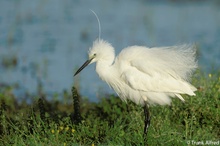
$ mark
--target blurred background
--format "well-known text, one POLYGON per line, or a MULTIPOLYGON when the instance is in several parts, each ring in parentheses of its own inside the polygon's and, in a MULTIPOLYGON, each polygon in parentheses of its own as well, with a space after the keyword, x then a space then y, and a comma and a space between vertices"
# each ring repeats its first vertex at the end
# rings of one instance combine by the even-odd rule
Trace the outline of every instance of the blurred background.
POLYGON ((188 0, 184 1, 178 0, 160 0, 156 1, 150 0, 114 0, 110 1, 104 0, 95 0, 91 1, 81 0, 38 0, 34 1, 24 0, 0 0, 0 92, 2 87, 10 86, 10 90, 19 100, 30 95, 36 95, 40 92, 46 94, 48 98, 55 94, 60 98, 64 91, 70 93, 72 84, 79 87, 81 95, 88 98, 92 101, 97 101, 97 98, 109 93, 114 93, 107 85, 98 78, 93 65, 86 68, 76 79, 72 77, 77 68, 81 66, 87 58, 87 52, 92 43, 98 36, 98 24, 94 15, 89 9, 95 10, 100 20, 102 29, 101 38, 111 43, 118 53, 125 47, 133 45, 142 45, 150 47, 159 46, 167 46, 187 43, 196 44, 198 48, 198 57, 200 69, 207 73, 220 69, 220 2, 217 0, 188 0))

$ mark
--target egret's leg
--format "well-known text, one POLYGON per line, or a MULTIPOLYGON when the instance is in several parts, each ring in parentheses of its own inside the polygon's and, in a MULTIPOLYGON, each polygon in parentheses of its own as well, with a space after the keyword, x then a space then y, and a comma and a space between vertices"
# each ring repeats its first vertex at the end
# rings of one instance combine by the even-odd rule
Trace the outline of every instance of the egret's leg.
POLYGON ((148 106, 146 102, 145 101, 144 109, 145 121, 144 119, 145 124, 144 129, 144 134, 146 134, 147 136, 148 129, 150 125, 150 114, 148 106))

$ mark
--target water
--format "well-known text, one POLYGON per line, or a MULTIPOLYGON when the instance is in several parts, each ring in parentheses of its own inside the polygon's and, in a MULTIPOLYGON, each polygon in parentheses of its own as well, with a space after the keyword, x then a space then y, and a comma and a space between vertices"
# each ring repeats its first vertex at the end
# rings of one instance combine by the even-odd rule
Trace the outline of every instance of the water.
MULTIPOLYGON (((74 83, 73 74, 76 70, 87 58, 87 50, 98 36, 98 25, 95 17, 89 9, 95 10, 101 22, 102 30, 102 38, 110 42, 116 49, 116 53, 120 52, 122 48, 132 45, 159 46, 165 46, 186 43, 196 43, 199 48, 199 65, 205 72, 210 72, 213 65, 218 69, 220 65, 220 4, 216 1, 192 2, 178 3, 167 1, 152 2, 138 1, 104 1, 100 0, 92 1, 75 1, 67 0, 63 1, 55 0, 42 0, 34 1, 22 0, 18 1, 14 0, 9 1, 3 0, 0 3, 0 84, 18 84, 13 91, 18 98, 22 98, 27 92, 33 94, 39 90, 39 85, 41 85, 44 92, 48 94, 61 93, 65 90, 71 92, 71 87, 74 83)), ((99 79, 94 70, 94 65, 92 65, 80 73, 80 91, 83 96, 89 97, 91 101, 96 101, 98 96, 102 96, 102 93, 114 93, 106 84, 99 79)))

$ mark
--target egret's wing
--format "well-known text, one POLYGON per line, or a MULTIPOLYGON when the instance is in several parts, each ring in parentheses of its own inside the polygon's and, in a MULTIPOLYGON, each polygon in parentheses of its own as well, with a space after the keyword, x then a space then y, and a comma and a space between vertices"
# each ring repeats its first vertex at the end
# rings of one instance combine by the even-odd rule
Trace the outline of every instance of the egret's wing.
POLYGON ((137 47, 129 48, 119 55, 119 59, 124 60, 124 63, 121 63, 121 66, 124 66, 121 71, 121 76, 123 81, 127 83, 130 87, 136 90, 146 91, 153 92, 157 92, 178 93, 183 94, 196 95, 192 92, 197 89, 184 80, 188 78, 188 74, 197 66, 194 60, 194 54, 190 54, 191 50, 189 48, 188 52, 185 50, 178 50, 175 48, 161 48, 149 49, 142 47, 135 46, 137 47), (135 52, 132 58, 127 54, 132 54, 130 53, 135 52), (129 62, 125 64, 125 60, 129 60, 129 62))
POLYGON ((125 82, 132 88, 136 90, 144 91, 149 92, 157 92, 176 93, 183 94, 196 95, 192 92, 196 90, 194 87, 185 81, 177 79, 171 76, 155 73, 154 75, 151 75, 140 71, 136 68, 135 67, 125 71, 121 76, 124 82, 125 82))

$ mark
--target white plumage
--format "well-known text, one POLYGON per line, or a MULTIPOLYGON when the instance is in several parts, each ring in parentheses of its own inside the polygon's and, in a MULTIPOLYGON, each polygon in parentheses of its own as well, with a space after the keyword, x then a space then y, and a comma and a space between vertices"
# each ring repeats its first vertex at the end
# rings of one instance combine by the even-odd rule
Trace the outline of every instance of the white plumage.
POLYGON ((196 51, 194 46, 186 45, 166 47, 153 48, 149 48, 142 46, 134 46, 128 47, 122 50, 120 54, 115 58, 114 49, 108 42, 101 40, 97 40, 93 43, 93 47, 89 51, 89 64, 95 62, 96 62, 96 71, 101 79, 106 82, 111 86, 123 101, 129 99, 137 104, 145 105, 144 104, 145 101, 150 104, 157 104, 164 105, 172 103, 170 97, 177 97, 183 101, 181 94, 195 95, 196 88, 188 82, 191 76, 191 74, 197 67, 197 62, 195 56, 196 51))
POLYGON ((186 94, 191 96, 195 95, 194 91, 198 90, 192 85, 189 82, 192 73, 197 67, 197 62, 195 58, 196 51, 194 46, 190 46, 186 45, 166 47, 153 48, 149 48, 141 46, 134 46, 128 47, 121 51, 121 53, 115 58, 114 48, 107 42, 99 39, 94 42, 92 47, 89 51, 89 59, 78 69, 74 75, 75 76, 89 64, 96 62, 96 71, 101 79, 111 86, 123 101, 127 101, 128 99, 134 102, 143 106, 144 110, 145 119, 144 134, 148 135, 147 134, 148 128, 150 124, 150 113, 148 107, 149 104, 169 105, 171 102, 171 97, 178 97, 180 100, 185 101, 181 95, 182 94, 186 94))
POLYGON ((143 106, 145 118, 144 119, 144 134, 147 135, 148 129, 150 125, 150 114, 148 106, 150 104, 168 105, 172 102, 170 97, 177 97, 184 102, 184 100, 181 94, 186 94, 192 96, 197 89, 192 85, 189 82, 192 73, 197 67, 197 62, 195 57, 196 51, 194 46, 186 45, 166 47, 154 48, 150 48, 142 46, 131 46, 126 48, 115 58, 114 48, 107 42, 101 39, 100 38, 101 28, 99 19, 95 12, 91 10, 96 17, 99 25, 99 39, 94 42, 92 48, 88 51, 89 58, 76 72, 74 76, 78 74, 81 71, 89 64, 96 62, 96 71, 101 79, 111 86, 123 101, 127 101, 128 99, 134 102, 143 106))

